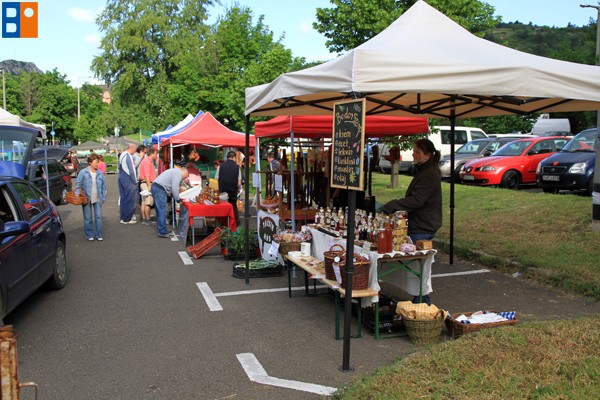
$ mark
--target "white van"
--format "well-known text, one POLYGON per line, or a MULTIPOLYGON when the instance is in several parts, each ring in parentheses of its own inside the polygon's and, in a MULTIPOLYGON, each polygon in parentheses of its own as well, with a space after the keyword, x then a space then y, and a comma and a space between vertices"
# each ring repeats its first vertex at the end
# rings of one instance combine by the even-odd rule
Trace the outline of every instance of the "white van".
MULTIPOLYGON (((435 132, 430 132, 427 137, 441 153, 441 156, 450 155, 451 150, 450 139, 450 126, 431 127, 435 132)), ((455 150, 461 146, 472 140, 488 137, 482 129, 471 127, 455 126, 455 150)), ((380 154, 379 167, 380 171, 387 173, 391 172, 391 163, 383 157, 389 155, 389 145, 384 143, 379 145, 380 149, 380 154)), ((412 150, 401 151, 401 160, 399 166, 399 171, 403 172, 408 171, 411 166, 413 161, 412 150)))

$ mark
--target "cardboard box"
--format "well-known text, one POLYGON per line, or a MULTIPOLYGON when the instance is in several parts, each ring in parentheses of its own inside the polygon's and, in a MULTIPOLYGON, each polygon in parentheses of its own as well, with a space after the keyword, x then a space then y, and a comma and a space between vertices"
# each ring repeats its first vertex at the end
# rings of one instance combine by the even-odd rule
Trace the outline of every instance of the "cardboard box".
POLYGON ((428 240, 418 240, 417 239, 416 244, 417 249, 422 250, 429 250, 433 249, 432 241, 428 240))

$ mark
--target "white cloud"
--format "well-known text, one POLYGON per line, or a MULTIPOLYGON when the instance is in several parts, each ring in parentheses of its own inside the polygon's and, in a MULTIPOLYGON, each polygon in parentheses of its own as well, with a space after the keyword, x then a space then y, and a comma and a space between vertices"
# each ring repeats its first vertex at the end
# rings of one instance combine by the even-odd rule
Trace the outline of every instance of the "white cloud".
POLYGON ((312 25, 312 21, 310 20, 305 20, 300 23, 300 31, 303 33, 314 33, 314 31, 312 25))
POLYGON ((100 10, 96 10, 96 11, 88 9, 84 9, 79 7, 70 8, 67 12, 68 16, 77 21, 94 23, 96 17, 100 10))
POLYGON ((101 41, 99 33, 91 33, 93 34, 88 34, 84 36, 84 42, 92 44, 97 47, 100 45, 100 41, 101 41))

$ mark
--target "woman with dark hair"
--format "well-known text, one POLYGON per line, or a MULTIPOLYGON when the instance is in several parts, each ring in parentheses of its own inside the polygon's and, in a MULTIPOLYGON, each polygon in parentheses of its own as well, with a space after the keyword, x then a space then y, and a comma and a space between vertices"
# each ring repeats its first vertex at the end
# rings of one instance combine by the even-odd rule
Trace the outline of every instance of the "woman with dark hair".
POLYGON ((84 224, 84 232, 85 236, 88 241, 93 241, 95 236, 99 242, 103 240, 102 219, 102 206, 106 200, 107 191, 105 177, 103 173, 98 169, 99 155, 92 153, 87 157, 88 167, 80 171, 77 177, 75 188, 75 194, 85 194, 88 198, 87 204, 82 205, 84 224))
MULTIPOLYGON (((382 212, 389 214, 402 210, 408 212, 408 235, 414 243, 418 240, 432 240, 434 236, 442 224, 442 205, 441 174, 439 168, 440 153, 429 139, 420 139, 415 142, 413 150, 413 156, 415 171, 414 177, 409 185, 404 198, 391 201, 384 205, 382 212)), ((430 303, 429 295, 424 295, 422 301, 430 303)))

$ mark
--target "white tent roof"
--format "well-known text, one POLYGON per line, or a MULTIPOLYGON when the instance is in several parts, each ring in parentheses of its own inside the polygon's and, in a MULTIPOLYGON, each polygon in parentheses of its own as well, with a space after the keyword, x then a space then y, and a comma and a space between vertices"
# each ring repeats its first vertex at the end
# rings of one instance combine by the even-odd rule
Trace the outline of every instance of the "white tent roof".
POLYGON ((160 144, 162 138, 167 137, 171 134, 182 128, 190 123, 194 118, 195 117, 190 114, 189 113, 186 117, 174 126, 161 132, 158 132, 152 135, 153 139, 153 143, 157 143, 160 144))
POLYGON ((600 109, 600 67, 560 61, 533 55, 505 47, 475 36, 423 1, 419 1, 382 32, 362 45, 331 61, 311 68, 281 75, 271 83, 246 89, 246 114, 259 115, 300 115, 331 114, 334 102, 353 97, 367 97, 367 114, 406 115, 419 114, 432 117, 450 117, 453 109, 457 118, 497 115, 514 113, 593 110, 600 109))
POLYGON ((40 132, 43 138, 46 139, 46 129, 45 125, 32 123, 28 122, 24 120, 18 116, 10 113, 2 108, 0 108, 0 125, 7 126, 5 125, 12 126, 18 126, 30 128, 34 129, 40 132))

